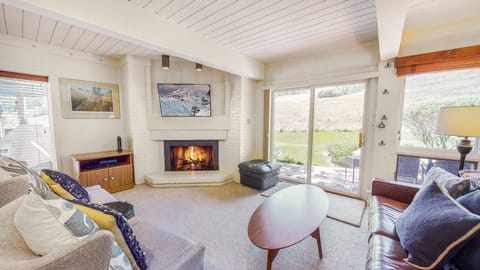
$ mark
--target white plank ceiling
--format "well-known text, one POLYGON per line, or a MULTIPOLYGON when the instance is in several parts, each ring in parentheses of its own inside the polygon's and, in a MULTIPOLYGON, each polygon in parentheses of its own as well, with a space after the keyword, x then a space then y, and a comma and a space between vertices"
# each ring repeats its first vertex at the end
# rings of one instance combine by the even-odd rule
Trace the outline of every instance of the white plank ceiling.
MULTIPOLYGON (((317 52, 322 49, 331 48, 343 43, 377 40, 377 25, 375 0, 118 0, 128 2, 131 9, 140 9, 158 15, 159 22, 165 20, 195 32, 236 51, 264 62, 270 62, 285 58, 317 52)), ((39 15, 2 3, 0 7, 0 33, 64 48, 105 56, 116 57, 128 54, 146 56, 161 55, 162 51, 156 51, 122 40, 69 24, 63 21, 39 15)), ((449 0, 439 0, 443 5, 436 5, 428 0, 410 0, 408 12, 412 14, 410 21, 407 14, 406 28, 431 27, 432 23, 439 23, 452 13, 452 5, 448 5, 449 0), (435 16, 435 9, 439 9, 441 16, 435 16)), ((468 5, 460 6, 462 14, 478 16, 468 5)), ((474 5, 479 0, 459 0, 474 5)))
MULTIPOLYGON (((270 61, 295 55, 306 50, 314 51, 320 47, 331 46, 343 40, 356 40, 363 41, 376 39, 377 34, 374 0, 130 0, 131 9, 144 9, 157 15, 159 19, 176 23, 190 30, 201 34, 225 46, 236 50, 243 54, 262 61, 270 61)), ((61 21, 36 14, 2 3, 0 9, 0 33, 74 50, 107 56, 116 57, 127 54, 148 56, 163 54, 152 50, 111 37, 84 29, 61 21)))

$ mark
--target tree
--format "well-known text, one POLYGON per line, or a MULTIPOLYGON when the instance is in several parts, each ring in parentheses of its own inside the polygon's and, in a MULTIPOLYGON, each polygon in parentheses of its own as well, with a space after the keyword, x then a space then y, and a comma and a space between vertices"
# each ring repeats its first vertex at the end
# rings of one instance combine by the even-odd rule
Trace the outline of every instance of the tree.
POLYGON ((435 132, 439 109, 443 105, 438 103, 430 103, 426 104, 422 104, 414 106, 410 106, 404 116, 404 123, 405 127, 409 129, 410 133, 415 137, 421 140, 426 147, 433 148, 447 148, 447 143, 450 137, 446 136, 436 135, 435 132))
POLYGON ((431 148, 448 148, 452 139, 448 136, 440 135, 436 135, 436 128, 439 111, 441 107, 458 106, 480 106, 480 100, 476 98, 464 98, 448 102, 428 103, 412 105, 408 106, 404 115, 403 123, 413 136, 422 141, 425 146, 431 148))

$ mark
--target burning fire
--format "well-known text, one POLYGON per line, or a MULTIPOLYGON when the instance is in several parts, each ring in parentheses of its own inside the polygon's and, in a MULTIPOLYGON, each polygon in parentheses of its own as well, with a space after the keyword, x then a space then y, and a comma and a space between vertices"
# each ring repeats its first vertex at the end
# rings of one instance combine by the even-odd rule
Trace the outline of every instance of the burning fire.
POLYGON ((203 147, 197 146, 188 146, 184 147, 175 147, 174 152, 173 150, 176 167, 177 169, 188 170, 201 170, 205 167, 209 165, 211 157, 211 154, 208 154, 208 150, 203 147))

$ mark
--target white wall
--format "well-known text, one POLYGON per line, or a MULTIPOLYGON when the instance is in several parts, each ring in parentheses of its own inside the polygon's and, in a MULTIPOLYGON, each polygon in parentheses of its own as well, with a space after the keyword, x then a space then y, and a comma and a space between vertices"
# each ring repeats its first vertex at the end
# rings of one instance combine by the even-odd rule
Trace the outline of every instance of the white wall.
POLYGON ((379 59, 378 46, 378 42, 371 42, 364 44, 355 44, 350 47, 344 47, 336 50, 323 52, 316 55, 311 55, 307 57, 297 58, 271 63, 265 65, 265 78, 262 84, 268 88, 279 88, 286 87, 307 86, 321 82, 327 83, 331 80, 340 79, 348 76, 352 77, 359 74, 372 72, 376 72, 379 59))
MULTIPOLYGON (((46 46, 33 48, 31 44, 25 44, 19 41, 12 44, 7 37, 3 36, 0 42, 0 70, 49 76, 50 97, 53 119, 58 168, 68 173, 72 173, 71 161, 69 157, 72 154, 116 149, 116 136, 124 136, 124 128, 122 119, 66 119, 62 118, 59 78, 65 78, 119 84, 119 68, 116 62, 106 59, 100 60, 92 56, 79 53, 70 56, 70 52, 46 46)), ((122 84, 119 88, 121 103, 124 98, 122 84)), ((124 117, 123 106, 120 107, 122 118, 124 117)), ((129 147, 125 144, 124 148, 129 147)))
POLYGON ((155 141, 151 140, 147 122, 147 93, 150 89, 150 76, 151 72, 149 59, 129 56, 123 59, 121 71, 123 83, 125 86, 125 95, 127 102, 125 109, 125 122, 126 134, 130 147, 134 154, 134 165, 135 167, 134 174, 135 183, 143 183, 144 174, 156 171, 161 166, 163 166, 163 146, 160 141, 155 141))

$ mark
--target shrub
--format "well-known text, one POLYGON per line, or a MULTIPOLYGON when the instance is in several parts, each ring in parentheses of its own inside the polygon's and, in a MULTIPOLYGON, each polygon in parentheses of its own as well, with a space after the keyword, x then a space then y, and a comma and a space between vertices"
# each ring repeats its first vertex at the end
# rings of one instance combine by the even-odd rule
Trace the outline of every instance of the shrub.
POLYGON ((342 144, 334 144, 330 145, 327 149, 331 158, 333 163, 339 163, 343 161, 358 147, 356 144, 350 143, 344 143, 342 144))

